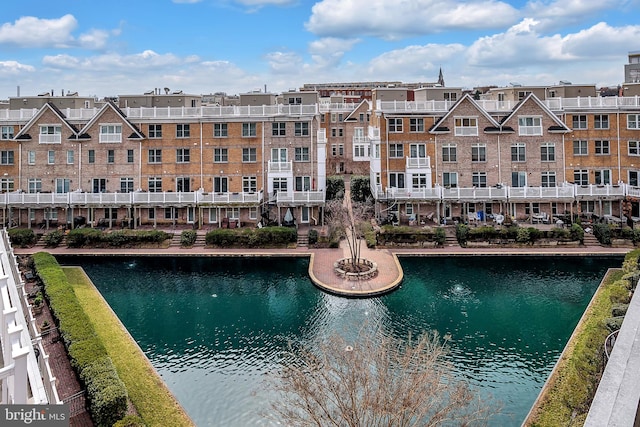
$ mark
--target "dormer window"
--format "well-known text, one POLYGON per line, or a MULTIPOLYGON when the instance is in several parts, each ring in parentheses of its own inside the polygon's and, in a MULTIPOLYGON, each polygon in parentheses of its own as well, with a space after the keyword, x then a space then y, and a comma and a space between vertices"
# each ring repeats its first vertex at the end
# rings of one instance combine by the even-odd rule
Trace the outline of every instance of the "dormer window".
POLYGON ((522 136, 543 135, 541 117, 518 117, 519 135, 522 136))
POLYGON ((473 117, 458 117, 454 119, 455 123, 455 136, 478 136, 478 129, 477 118, 473 117))
POLYGON ((104 125, 100 125, 100 129, 99 142, 102 143, 122 143, 122 126, 118 124, 106 124, 104 125))
POLYGON ((39 142, 41 144, 61 144, 61 125, 40 125, 39 142))

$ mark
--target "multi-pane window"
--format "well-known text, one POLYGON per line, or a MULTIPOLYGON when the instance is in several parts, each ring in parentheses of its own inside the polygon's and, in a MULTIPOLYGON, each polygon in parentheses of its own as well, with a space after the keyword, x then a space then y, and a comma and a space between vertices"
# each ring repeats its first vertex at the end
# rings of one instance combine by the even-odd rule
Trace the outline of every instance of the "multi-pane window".
POLYGON ((67 164, 74 164, 74 151, 72 150, 67 150, 66 155, 67 153, 67 164))
POLYGON ((556 187, 556 173, 553 171, 546 171, 541 173, 541 186, 544 187, 556 187))
POLYGON ((28 181, 28 192, 31 193, 37 193, 42 191, 42 182, 40 178, 29 178, 28 181))
POLYGON ((587 155, 588 153, 588 142, 585 140, 574 140, 573 143, 573 154, 577 156, 580 155, 587 155))
POLYGON ((287 162, 287 158, 288 154, 286 148, 272 148, 271 151, 271 161, 274 162, 287 162))
POLYGON ((609 115, 605 114, 597 114, 595 115, 594 116, 594 128, 597 129, 609 129, 609 115))
POLYGON ((190 136, 190 124, 177 124, 176 127, 176 137, 179 138, 189 138, 190 136))
POLYGON ((477 118, 471 117, 456 117, 454 120, 455 130, 454 128, 455 136, 478 136, 478 129, 477 118))
POLYGON ((311 177, 307 176, 297 176, 299 177, 295 177, 295 181, 294 185, 295 191, 309 191, 311 188, 311 177))
POLYGON ((242 137, 256 137, 257 135, 256 127, 256 123, 243 123, 242 126, 242 137))
POLYGON ((148 180, 148 191, 151 192, 162 192, 162 177, 149 177, 148 180))
POLYGON ((104 124, 100 126, 99 141, 101 143, 118 143, 122 142, 122 125, 116 124, 104 124))
POLYGON ((108 150, 107 153, 107 163, 111 164, 115 163, 115 150, 108 150))
POLYGON ((246 163, 250 163, 258 161, 257 160, 257 149, 255 148, 250 147, 248 148, 243 148, 242 151, 242 162, 246 163))
POLYGON ((404 145, 402 144, 389 144, 389 158, 400 158, 404 157, 404 145))
POLYGON ((310 160, 309 147, 296 147, 295 150, 295 161, 298 162, 307 162, 310 160))
POLYGON ((526 172, 520 171, 515 171, 511 173, 512 188, 513 187, 525 187, 527 184, 527 176, 526 172))
POLYGON ((14 163, 14 151, 12 150, 3 150, 5 151, 0 151, 0 164, 5 165, 13 165, 14 163))
POLYGON ((214 137, 227 137, 228 135, 228 124, 226 123, 215 123, 214 126, 214 137))
POLYGON ((389 123, 389 132, 392 133, 401 133, 403 130, 403 119, 401 118, 390 118, 388 119, 389 123))
POLYGON ((574 170, 574 180, 575 184, 582 185, 589 185, 588 170, 574 170))
POLYGON ((63 193, 67 193, 70 192, 70 179, 66 178, 56 178, 55 183, 55 192, 59 194, 63 193))
POLYGON ((400 172, 390 172, 389 175, 389 187, 396 188, 405 188, 405 174, 400 172))
POLYGON ((123 177, 121 178, 120 179, 120 192, 125 193, 133 192, 134 190, 134 182, 133 178, 129 177, 123 177))
POLYGON ((274 195, 278 192, 285 192, 288 190, 288 186, 287 179, 285 178, 276 178, 278 177, 272 179, 274 195))
POLYGON ((630 186, 639 186, 640 182, 640 172, 636 171, 628 171, 628 182, 630 186))
POLYGON ((179 163, 189 163, 190 161, 190 149, 186 148, 180 148, 176 149, 176 162, 179 163))
POLYGON ((572 128, 575 129, 587 129, 587 116, 585 115, 573 115, 572 118, 572 128))
POLYGON ((272 125, 272 136, 286 136, 286 123, 284 122, 273 122, 272 125))
POLYGON ((541 161, 544 162, 550 162, 555 161, 555 144, 553 143, 545 143, 541 144, 541 161))
POLYGON ((610 185, 611 183, 611 170, 607 169, 603 169, 601 170, 596 170, 595 173, 595 184, 598 185, 610 185))
MULTIPOLYGON (((5 192, 9 192, 14 191, 14 179, 12 178, 0 178, 0 192, 4 193, 5 192)), ((34 212, 34 210, 31 211, 34 212)))
POLYGON ((409 155, 411 159, 426 159, 426 145, 424 144, 410 144, 410 151, 409 155))
POLYGON ((190 186, 191 182, 191 178, 187 176, 184 176, 180 177, 176 177, 176 191, 179 192, 190 192, 191 190, 190 186))
POLYGON ((132 149, 128 149, 127 152, 127 163, 134 163, 134 150, 132 149))
POLYGON ((471 146, 472 154, 472 162, 486 162, 486 144, 475 144, 471 146))
POLYGON ((222 177, 216 176, 218 177, 214 177, 214 192, 220 193, 224 193, 228 192, 228 177, 222 177))
POLYGON ((512 145, 511 146, 511 161, 514 162, 525 162, 526 160, 526 145, 523 143, 516 143, 512 145))
POLYGON ((443 185, 448 188, 456 188, 458 185, 458 172, 443 172, 442 175, 442 185, 443 185))
POLYGON ((529 136, 532 135, 543 135, 542 125, 542 121, 541 117, 519 117, 518 120, 519 131, 519 135, 529 136))
POLYGON ((354 152, 354 159, 359 158, 368 157, 369 155, 369 145, 367 144, 354 144, 353 148, 354 152))
POLYGON ((294 131, 294 135, 297 136, 309 136, 309 122, 296 122, 295 124, 294 131))
POLYGON ((487 186, 487 176, 486 172, 473 172, 472 175, 472 183, 473 187, 480 188, 488 187, 487 186))
POLYGON ((0 139, 5 140, 13 139, 14 135, 14 127, 12 126, 1 126, 0 131, 0 139))
POLYGON ((91 149, 89 149, 88 152, 88 163, 92 164, 95 163, 95 150, 91 149))
POLYGON ((443 145, 442 150, 442 161, 445 162, 456 162, 457 160, 457 154, 456 145, 450 144, 446 144, 448 145, 443 145))
POLYGON ((257 191, 257 178, 254 176, 244 176, 242 179, 243 192, 248 193, 253 193, 257 191))
POLYGON ((224 163, 228 162, 228 149, 226 148, 215 148, 214 151, 214 162, 217 163, 224 163))
POLYGON ((40 128, 39 139, 39 143, 44 144, 52 144, 50 143, 61 144, 61 125, 41 125, 40 128))
POLYGON ((55 150, 48 150, 48 164, 53 165, 51 164, 55 164, 55 150))
POLYGON ((427 175, 423 173, 418 173, 420 174, 413 174, 412 177, 412 189, 418 189, 427 188, 427 175))
POLYGON ((628 141, 628 155, 633 156, 640 156, 640 141, 628 141))
POLYGON ((595 154, 598 155, 609 155, 610 153, 610 142, 607 140, 596 140, 595 143, 595 154))
POLYGON ((410 121, 410 132, 424 132, 424 119, 422 118, 411 118, 410 121))
POLYGON ((453 102, 457 101, 457 93, 455 92, 444 92, 443 95, 444 100, 447 101, 453 102))
POLYGON ((27 160, 29 165, 35 165, 36 161, 36 152, 34 151, 28 151, 27 154, 27 160))
POLYGON ((161 138, 162 136, 162 125, 160 124, 149 124, 149 138, 161 138))
POLYGON ((640 114, 628 114, 627 117, 627 128, 630 129, 640 129, 640 114))
POLYGON ((153 164, 163 163, 162 162, 162 150, 160 149, 149 149, 148 154, 148 163, 153 164))

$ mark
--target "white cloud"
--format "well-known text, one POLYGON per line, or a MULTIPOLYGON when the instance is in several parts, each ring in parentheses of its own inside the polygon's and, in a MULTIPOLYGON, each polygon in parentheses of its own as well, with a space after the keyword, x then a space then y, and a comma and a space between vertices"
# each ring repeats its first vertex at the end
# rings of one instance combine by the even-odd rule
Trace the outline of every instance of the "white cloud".
POLYGON ((352 49, 354 45, 358 43, 359 39, 321 38, 310 43, 308 49, 311 56, 316 67, 324 68, 326 69, 335 67, 339 65, 346 53, 352 49))
POLYGON ((0 44, 7 44, 22 47, 66 47, 73 41, 72 32, 77 26, 77 21, 73 15, 68 14, 56 19, 42 19, 30 16, 20 18, 13 23, 5 23, 0 28, 0 44))
POLYGON ((312 6, 312 15, 306 25, 306 29, 318 35, 340 37, 356 35, 368 35, 388 39, 395 39, 412 35, 429 34, 452 30, 472 30, 494 28, 500 28, 511 25, 519 19, 519 12, 507 3, 495 0, 474 0, 470 1, 450 0, 402 0, 391 2, 384 0, 323 0, 312 6))
POLYGON ((577 23, 583 22, 587 19, 598 15, 599 13, 622 7, 629 1, 623 0, 535 0, 528 3, 523 10, 523 16, 536 19, 540 23, 539 28, 547 31, 551 31, 577 23))
POLYGON ((102 49, 106 46, 109 36, 109 32, 102 30, 91 30, 90 32, 83 34, 78 37, 78 43, 81 47, 92 50, 97 49, 102 49))
POLYGON ((16 61, 0 61, 0 75, 19 75, 26 72, 35 72, 35 67, 28 65, 22 64, 16 61))

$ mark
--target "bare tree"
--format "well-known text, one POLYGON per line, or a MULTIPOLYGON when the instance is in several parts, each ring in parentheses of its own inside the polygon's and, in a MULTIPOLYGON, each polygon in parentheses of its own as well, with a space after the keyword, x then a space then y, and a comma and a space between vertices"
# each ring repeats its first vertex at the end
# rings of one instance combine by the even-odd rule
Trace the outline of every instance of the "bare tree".
POLYGON ((335 199, 331 200, 326 203, 326 210, 329 221, 332 227, 340 229, 347 242, 350 253, 350 260, 351 265, 354 270, 358 268, 360 258, 363 235, 363 225, 369 216, 371 208, 369 204, 360 202, 353 202, 347 198, 344 201, 335 199))
POLYGON ((404 341, 388 337, 370 338, 361 333, 352 346, 344 338, 336 336, 331 337, 314 349, 302 349, 292 355, 292 362, 283 368, 279 375, 271 380, 271 387, 277 392, 272 402, 272 408, 279 421, 285 425, 300 426, 396 427, 450 425, 466 426, 486 424, 488 417, 498 410, 491 409, 489 403, 476 396, 466 382, 455 377, 451 365, 442 358, 446 352, 446 341, 436 334, 424 334, 415 341, 404 341))

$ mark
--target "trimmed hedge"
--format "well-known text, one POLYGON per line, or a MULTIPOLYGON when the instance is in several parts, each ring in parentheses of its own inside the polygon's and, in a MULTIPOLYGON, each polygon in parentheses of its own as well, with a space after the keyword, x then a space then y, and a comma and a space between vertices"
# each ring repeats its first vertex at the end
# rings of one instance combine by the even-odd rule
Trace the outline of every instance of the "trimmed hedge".
POLYGON ((33 229, 18 228, 8 229, 8 234, 12 245, 21 247, 22 248, 30 246, 36 243, 37 237, 33 229))
POLYGON ((540 230, 534 227, 520 227, 516 225, 505 227, 496 228, 492 226, 488 226, 470 227, 465 224, 458 224, 456 227, 456 237, 460 245, 463 246, 468 242, 473 241, 511 241, 523 244, 533 243, 544 239, 566 241, 583 241, 584 237, 584 231, 581 226, 574 224, 568 229, 555 227, 549 230, 540 230))
POLYGON ((446 239, 444 229, 437 227, 431 228, 433 227, 416 228, 407 226, 397 226, 385 225, 381 227, 382 232, 377 234, 377 244, 382 245, 412 243, 435 242, 442 245, 446 239))
POLYGON ((205 237, 205 241, 207 245, 226 248, 233 247, 277 247, 286 245, 297 241, 297 232, 295 228, 277 226, 275 227, 265 227, 257 229, 250 228, 232 229, 216 229, 208 232, 205 237))
POLYGON ((64 234, 63 232, 59 230, 55 230, 43 236, 43 240, 45 244, 46 247, 56 247, 60 245, 64 238, 64 234))
POLYGON ((71 359, 71 363, 78 373, 87 390, 90 411, 97 426, 111 426, 126 415, 128 397, 126 388, 118 376, 114 366, 102 342, 98 339, 92 324, 80 305, 73 290, 66 277, 56 260, 50 253, 40 252, 33 255, 36 272, 43 282, 45 291, 48 298, 50 307, 58 324, 59 330, 71 359))
POLYGON ((143 244, 159 244, 173 236, 169 233, 158 230, 120 230, 107 232, 92 228, 79 228, 70 231, 67 236, 67 245, 72 248, 77 248, 85 246, 98 247, 122 247, 133 246, 143 244))
POLYGON ((196 241, 197 237, 197 232, 194 230, 184 230, 181 234, 181 246, 184 247, 190 247, 194 245, 196 241))

